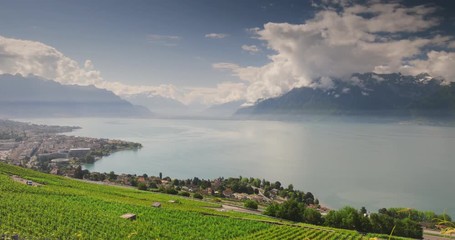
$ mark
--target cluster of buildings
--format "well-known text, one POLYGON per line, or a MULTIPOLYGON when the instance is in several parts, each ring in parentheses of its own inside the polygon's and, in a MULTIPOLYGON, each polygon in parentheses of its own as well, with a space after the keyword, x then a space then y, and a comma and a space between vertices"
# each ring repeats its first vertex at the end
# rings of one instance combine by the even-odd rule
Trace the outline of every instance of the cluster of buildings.
POLYGON ((117 140, 112 140, 100 138, 95 138, 61 135, 57 133, 68 132, 78 127, 68 127, 37 125, 4 120, 0 120, 0 161, 5 161, 11 164, 25 166, 31 168, 54 173, 61 172, 62 168, 73 167, 89 161, 93 162, 96 159, 116 151, 135 148, 141 148, 140 144, 117 140))

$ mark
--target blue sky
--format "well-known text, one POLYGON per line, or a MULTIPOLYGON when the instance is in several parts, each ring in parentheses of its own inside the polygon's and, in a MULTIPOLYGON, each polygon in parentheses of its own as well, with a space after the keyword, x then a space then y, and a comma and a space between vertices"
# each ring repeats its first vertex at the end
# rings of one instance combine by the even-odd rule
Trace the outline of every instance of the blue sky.
POLYGON ((220 74, 212 69, 211 63, 225 61, 257 66, 266 62, 265 53, 253 55, 241 50, 243 44, 253 44, 259 42, 252 39, 247 29, 261 26, 268 21, 285 22, 301 22, 305 16, 312 13, 311 4, 299 4, 299 8, 293 8, 298 1, 281 1, 277 4, 272 1, 97 1, 57 1, 8 1, 3 3, 0 12, 1 19, 0 32, 3 36, 39 41, 54 47, 69 57, 83 63, 87 59, 91 59, 106 79, 136 83, 148 83, 157 84, 170 82, 185 85, 212 86, 226 78, 226 74, 220 74), (167 46, 163 43, 150 41, 148 35, 176 36, 181 39, 175 41, 164 39, 176 46, 167 46), (222 33, 230 35, 224 39, 209 39, 204 36, 210 33, 222 33))
MULTIPOLYGON (((9 64, 25 64, 21 55, 33 55, 46 71, 35 70, 0 69, 4 73, 31 73, 62 82, 87 84, 92 82, 74 76, 81 73, 86 77, 94 77, 95 85, 108 88, 119 94, 139 93, 139 89, 119 90, 123 85, 140 87, 147 86, 148 93, 173 98, 186 103, 199 102, 211 104, 243 99, 251 102, 260 98, 276 96, 292 88, 312 84, 312 79, 319 77, 342 77, 352 71, 401 71, 406 68, 410 75, 421 70, 451 78, 455 75, 451 72, 439 70, 441 63, 417 62, 416 55, 423 59, 451 57, 455 25, 454 8, 449 1, 419 1, 389 2, 359 1, 355 2, 339 0, 329 1, 295 1, 291 0, 273 1, 211 1, 207 0, 181 1, 29 1, 14 1, 0 1, 0 36, 6 38, 3 48, 15 40, 27 40, 27 48, 36 48, 21 53, 17 50, 17 58, 9 58, 3 61, 17 61, 9 64), (372 54, 376 60, 360 68, 344 65, 324 75, 331 62, 340 59, 334 53, 344 54, 338 47, 329 52, 325 51, 329 48, 346 44, 356 51, 360 49, 366 54, 372 54), (347 15, 364 16, 369 21, 368 13, 377 16, 391 14, 388 18, 407 19, 415 23, 387 23, 387 17, 371 23, 359 32, 352 32, 349 42, 334 42, 340 38, 335 28, 356 27, 361 21, 352 21, 347 15), (407 44, 400 40, 411 40, 406 53, 396 56, 400 60, 389 66, 385 66, 390 59, 367 48, 376 49, 371 43, 378 43, 381 34, 388 38, 387 43, 393 48, 401 49, 407 44), (49 73, 48 69, 63 62, 72 66, 63 69, 77 72, 68 80, 60 73, 49 73), (329 38, 308 40, 315 34, 309 34, 309 28, 316 28, 322 32, 328 29, 329 38), (338 13, 344 17, 334 21, 346 21, 344 26, 338 26, 332 21, 338 17, 326 13, 338 13), (38 54, 49 55, 49 50, 58 63, 50 61, 48 66, 44 66, 48 58, 38 54), (426 4, 407 13, 392 13, 391 9, 404 10, 426 4), (308 58, 319 59, 322 63, 306 62, 308 58), (287 53, 287 42, 296 48, 287 53), (327 45, 317 48, 323 40, 328 40, 327 45), (428 52, 437 49, 433 56, 429 56, 428 52), (419 39, 428 39, 425 43, 418 42, 419 39), (71 60, 78 64, 79 68, 73 66, 71 60), (381 30, 378 25, 389 26, 381 30), (108 83, 120 83, 114 87, 108 83), (42 46, 42 50, 31 53, 42 46), (356 6, 366 7, 359 10, 356 6), (371 41, 372 34, 376 39, 371 41), (45 44, 39 46, 33 43, 45 44)), ((16 55, 10 51, 0 55, 16 55)))

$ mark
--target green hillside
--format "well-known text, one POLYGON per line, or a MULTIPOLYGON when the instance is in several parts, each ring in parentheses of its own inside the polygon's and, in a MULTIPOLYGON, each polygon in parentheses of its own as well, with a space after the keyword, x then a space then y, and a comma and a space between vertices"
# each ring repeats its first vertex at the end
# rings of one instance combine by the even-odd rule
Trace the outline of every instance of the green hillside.
POLYGON ((21 239, 278 239, 369 239, 353 231, 340 230, 309 225, 282 222, 265 216, 234 212, 225 212, 217 211, 218 204, 165 194, 146 192, 128 188, 88 183, 58 176, 46 174, 6 164, 0 162, 0 239, 7 239, 16 235, 21 239), (30 186, 13 179, 13 175, 42 184, 41 186, 30 186), (133 221, 120 218, 124 213, 133 213, 137 215, 137 219, 133 221), (162 204, 161 208, 150 207, 153 202, 158 202, 162 204), (168 201, 177 200, 173 203, 168 201))

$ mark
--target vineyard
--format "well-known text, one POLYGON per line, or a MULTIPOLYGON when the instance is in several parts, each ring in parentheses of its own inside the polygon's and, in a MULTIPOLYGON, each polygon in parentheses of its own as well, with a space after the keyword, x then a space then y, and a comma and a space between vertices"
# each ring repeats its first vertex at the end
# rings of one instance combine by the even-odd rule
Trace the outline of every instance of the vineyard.
POLYGON ((310 239, 333 240, 359 240, 364 239, 363 236, 353 231, 347 231, 345 232, 328 229, 323 229, 312 227, 294 227, 287 225, 276 225, 249 235, 243 236, 237 239, 244 239, 259 240, 266 239, 301 240, 310 239))
POLYGON ((283 222, 263 216, 234 212, 225 212, 217 211, 218 204, 165 194, 146 192, 128 188, 88 183, 58 176, 45 174, 18 167, 0 163, 0 239, 17 236, 21 239, 366 239, 356 232, 283 222), (13 175, 42 184, 39 186, 30 186, 14 180, 13 175), (125 213, 136 213, 137 219, 133 221, 120 218, 125 213), (152 202, 161 202, 161 208, 150 207, 152 202))

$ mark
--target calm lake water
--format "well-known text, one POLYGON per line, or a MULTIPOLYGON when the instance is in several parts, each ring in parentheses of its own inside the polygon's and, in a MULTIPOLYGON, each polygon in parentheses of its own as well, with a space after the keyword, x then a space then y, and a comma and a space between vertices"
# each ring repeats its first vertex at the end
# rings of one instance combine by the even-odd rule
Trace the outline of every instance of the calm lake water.
POLYGON ((73 135, 127 140, 142 143, 144 147, 140 150, 119 152, 85 167, 91 171, 158 175, 160 171, 165 176, 183 179, 197 177, 206 179, 220 177, 256 177, 280 182, 286 186, 291 183, 297 188, 306 191, 311 191, 325 205, 334 208, 350 205, 356 208, 364 206, 371 211, 376 211, 382 207, 407 207, 448 213, 455 218, 455 128, 404 124, 367 123, 349 122, 291 122, 269 121, 138 119, 41 119, 27 120, 35 123, 82 126, 82 129, 68 134, 73 135))

